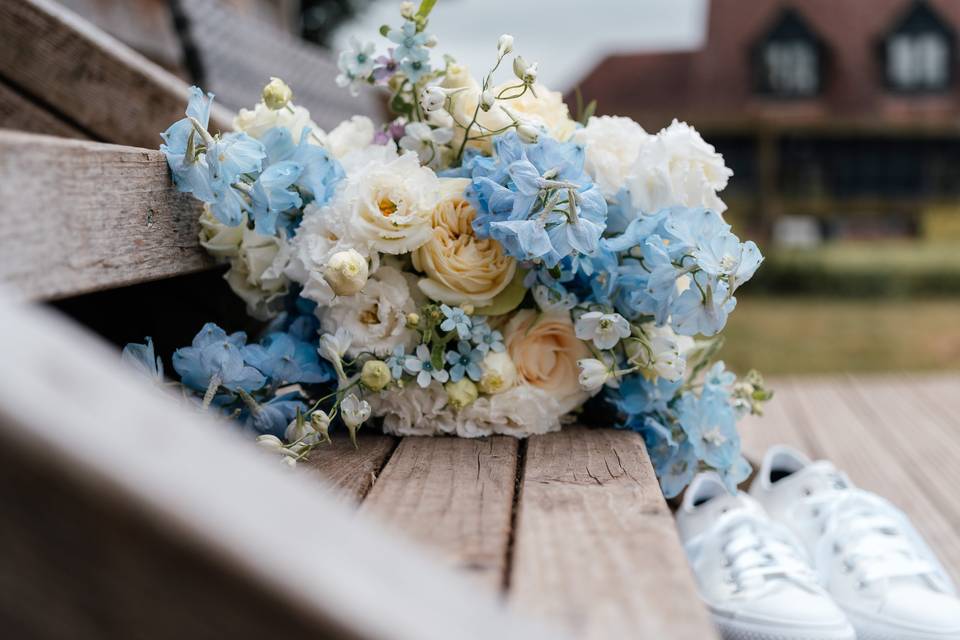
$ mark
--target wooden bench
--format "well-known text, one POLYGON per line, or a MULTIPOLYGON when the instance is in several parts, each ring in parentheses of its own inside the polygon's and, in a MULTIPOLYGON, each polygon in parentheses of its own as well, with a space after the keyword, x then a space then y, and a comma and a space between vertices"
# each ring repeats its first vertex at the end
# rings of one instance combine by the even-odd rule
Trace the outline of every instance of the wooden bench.
MULTIPOLYGON (((234 428, 172 403, 119 365, 117 350, 61 317, 14 300, 48 303, 117 344, 151 333, 163 351, 189 342, 171 324, 194 332, 217 300, 233 298, 196 242, 197 203, 171 189, 157 134, 181 115, 187 88, 183 82, 49 0, 10 0, 0 5, 0 128, 0 200, 0 379, 0 537, 13 552, 0 576, 0 627, 28 637, 205 637, 246 636, 382 638, 711 638, 715 635, 697 595, 670 516, 640 437, 635 433, 577 427, 524 441, 500 437, 479 440, 402 438, 363 433, 358 451, 341 439, 312 458, 305 471, 291 473, 260 453, 234 428)), ((229 127, 230 113, 220 109, 213 115, 220 128, 229 127)), ((333 104, 323 117, 343 119, 345 106, 333 104)))

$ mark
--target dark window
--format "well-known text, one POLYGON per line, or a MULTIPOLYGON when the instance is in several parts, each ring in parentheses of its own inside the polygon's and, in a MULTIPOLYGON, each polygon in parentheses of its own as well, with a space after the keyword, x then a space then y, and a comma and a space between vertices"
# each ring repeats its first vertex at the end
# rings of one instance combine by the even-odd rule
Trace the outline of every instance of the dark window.
POLYGON ((760 93, 778 97, 810 97, 819 93, 823 85, 824 57, 824 48, 820 40, 799 13, 791 9, 784 9, 767 33, 755 44, 752 52, 756 87, 760 93))
POLYGON ((955 53, 955 35, 948 23, 941 19, 925 1, 917 1, 895 23, 884 39, 882 52, 886 82, 891 89, 903 92, 936 92, 948 89, 952 78, 955 53))

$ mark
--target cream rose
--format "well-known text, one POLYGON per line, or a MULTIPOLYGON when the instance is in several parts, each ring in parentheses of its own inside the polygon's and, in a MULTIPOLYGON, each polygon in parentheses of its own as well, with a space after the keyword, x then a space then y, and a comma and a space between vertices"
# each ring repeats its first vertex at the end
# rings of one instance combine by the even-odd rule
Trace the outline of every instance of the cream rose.
POLYGON ((289 280, 283 275, 278 256, 282 253, 283 243, 279 237, 262 235, 243 226, 242 231, 242 241, 235 256, 230 258, 231 267, 224 276, 233 291, 246 302, 248 314, 259 320, 266 320, 275 316, 282 308, 282 299, 288 290, 289 280))
POLYGON ((259 139, 271 129, 277 127, 284 127, 289 130, 294 142, 299 142, 305 128, 309 128, 313 134, 310 138, 310 143, 317 144, 324 140, 325 133, 311 118, 307 108, 290 105, 291 109, 286 108, 275 110, 269 108, 261 101, 253 110, 241 109, 233 120, 234 130, 245 132, 255 138, 259 139))
POLYGON ((527 309, 520 311, 509 321, 504 330, 506 348, 516 367, 520 380, 550 393, 560 404, 562 413, 567 413, 581 404, 590 394, 583 390, 579 382, 578 360, 591 357, 588 347, 576 337, 573 323, 567 313, 546 313, 538 316, 535 311, 527 309))
POLYGON ((370 164, 348 177, 346 187, 338 193, 333 203, 334 208, 346 208, 344 219, 348 220, 352 236, 377 251, 395 255, 413 251, 428 241, 432 234, 432 214, 437 204, 439 193, 439 180, 432 170, 421 166, 415 153, 406 153, 397 158, 370 164))
POLYGON ((496 240, 477 238, 471 225, 477 212, 464 195, 469 179, 441 178, 440 200, 432 215, 432 237, 412 254, 413 266, 427 276, 418 282, 419 289, 431 299, 453 305, 469 303, 479 307, 489 304, 511 281, 516 271, 516 261, 505 254, 501 245, 496 240))
POLYGON ((204 211, 199 219, 200 226, 199 237, 200 245, 204 247, 209 254, 220 260, 235 257, 238 253, 244 237, 244 230, 247 225, 247 217, 244 213, 241 224, 234 226, 228 226, 217 219, 212 213, 208 205, 204 205, 204 211))

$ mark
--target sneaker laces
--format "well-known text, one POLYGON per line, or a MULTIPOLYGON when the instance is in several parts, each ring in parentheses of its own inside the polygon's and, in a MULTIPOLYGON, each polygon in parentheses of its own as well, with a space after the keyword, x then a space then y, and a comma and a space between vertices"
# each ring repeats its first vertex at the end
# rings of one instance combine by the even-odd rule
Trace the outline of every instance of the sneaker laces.
POLYGON ((793 581, 803 588, 813 590, 816 584, 816 578, 803 556, 800 545, 788 530, 748 511, 738 510, 724 515, 713 525, 720 529, 721 551, 724 557, 723 564, 729 575, 728 581, 735 586, 734 593, 761 590, 781 580, 793 581))
POLYGON ((925 546, 904 516, 888 502, 868 492, 853 488, 843 474, 833 471, 828 474, 834 487, 807 495, 795 508, 808 510, 809 515, 821 531, 815 550, 815 559, 817 567, 828 568, 839 566, 844 573, 855 573, 861 589, 882 580, 902 578, 924 578, 941 579, 940 566, 924 552, 925 546), (832 561, 838 556, 842 557, 839 565, 832 561))

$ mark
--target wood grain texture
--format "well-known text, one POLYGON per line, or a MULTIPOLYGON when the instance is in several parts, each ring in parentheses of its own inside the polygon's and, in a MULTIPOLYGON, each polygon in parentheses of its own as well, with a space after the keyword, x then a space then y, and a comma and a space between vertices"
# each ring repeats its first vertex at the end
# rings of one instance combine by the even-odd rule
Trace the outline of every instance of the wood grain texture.
POLYGON ((49 311, 16 305, 0 293, 0 496, 0 540, 6 551, 0 573, 0 628, 6 638, 253 638, 276 637, 353 638, 365 640, 519 640, 555 638, 477 590, 384 527, 333 501, 311 474, 288 469, 261 451, 233 425, 204 415, 133 374, 120 363, 117 351, 49 311))
POLYGON ((27 99, 4 82, 0 81, 0 129, 10 129, 77 139, 90 139, 89 136, 76 127, 27 99))
POLYGON ((187 195, 174 191, 164 157, 159 152, 83 141, 74 141, 0 130, 0 281, 12 285, 29 298, 54 298, 187 273, 210 267, 213 263, 199 245, 197 238, 200 204, 187 195))
MULTIPOLYGON (((4 0, 0 5, 0 77, 32 101, 48 105, 102 141, 156 149, 160 142, 159 133, 184 115, 189 85, 91 24, 51 0, 4 0)), ((231 113, 216 104, 211 116, 211 131, 230 129, 231 113)))
POLYGON ((397 528, 441 558, 445 564, 463 571, 489 590, 498 590, 502 585, 506 568, 517 460, 518 440, 508 437, 497 436, 483 439, 408 437, 402 440, 362 505, 362 509, 397 528))
POLYGON ((509 599, 515 610, 531 612, 555 621, 582 639, 634 638, 662 638, 700 640, 717 637, 701 603, 671 516, 664 500, 640 436, 632 432, 569 427, 560 432, 529 438, 516 527, 509 599))
POLYGON ((358 435, 358 445, 356 449, 345 434, 333 435, 331 444, 319 447, 310 454, 307 460, 299 466, 315 471, 346 503, 359 505, 376 481, 379 474, 397 445, 397 439, 386 435, 361 431, 358 435))

